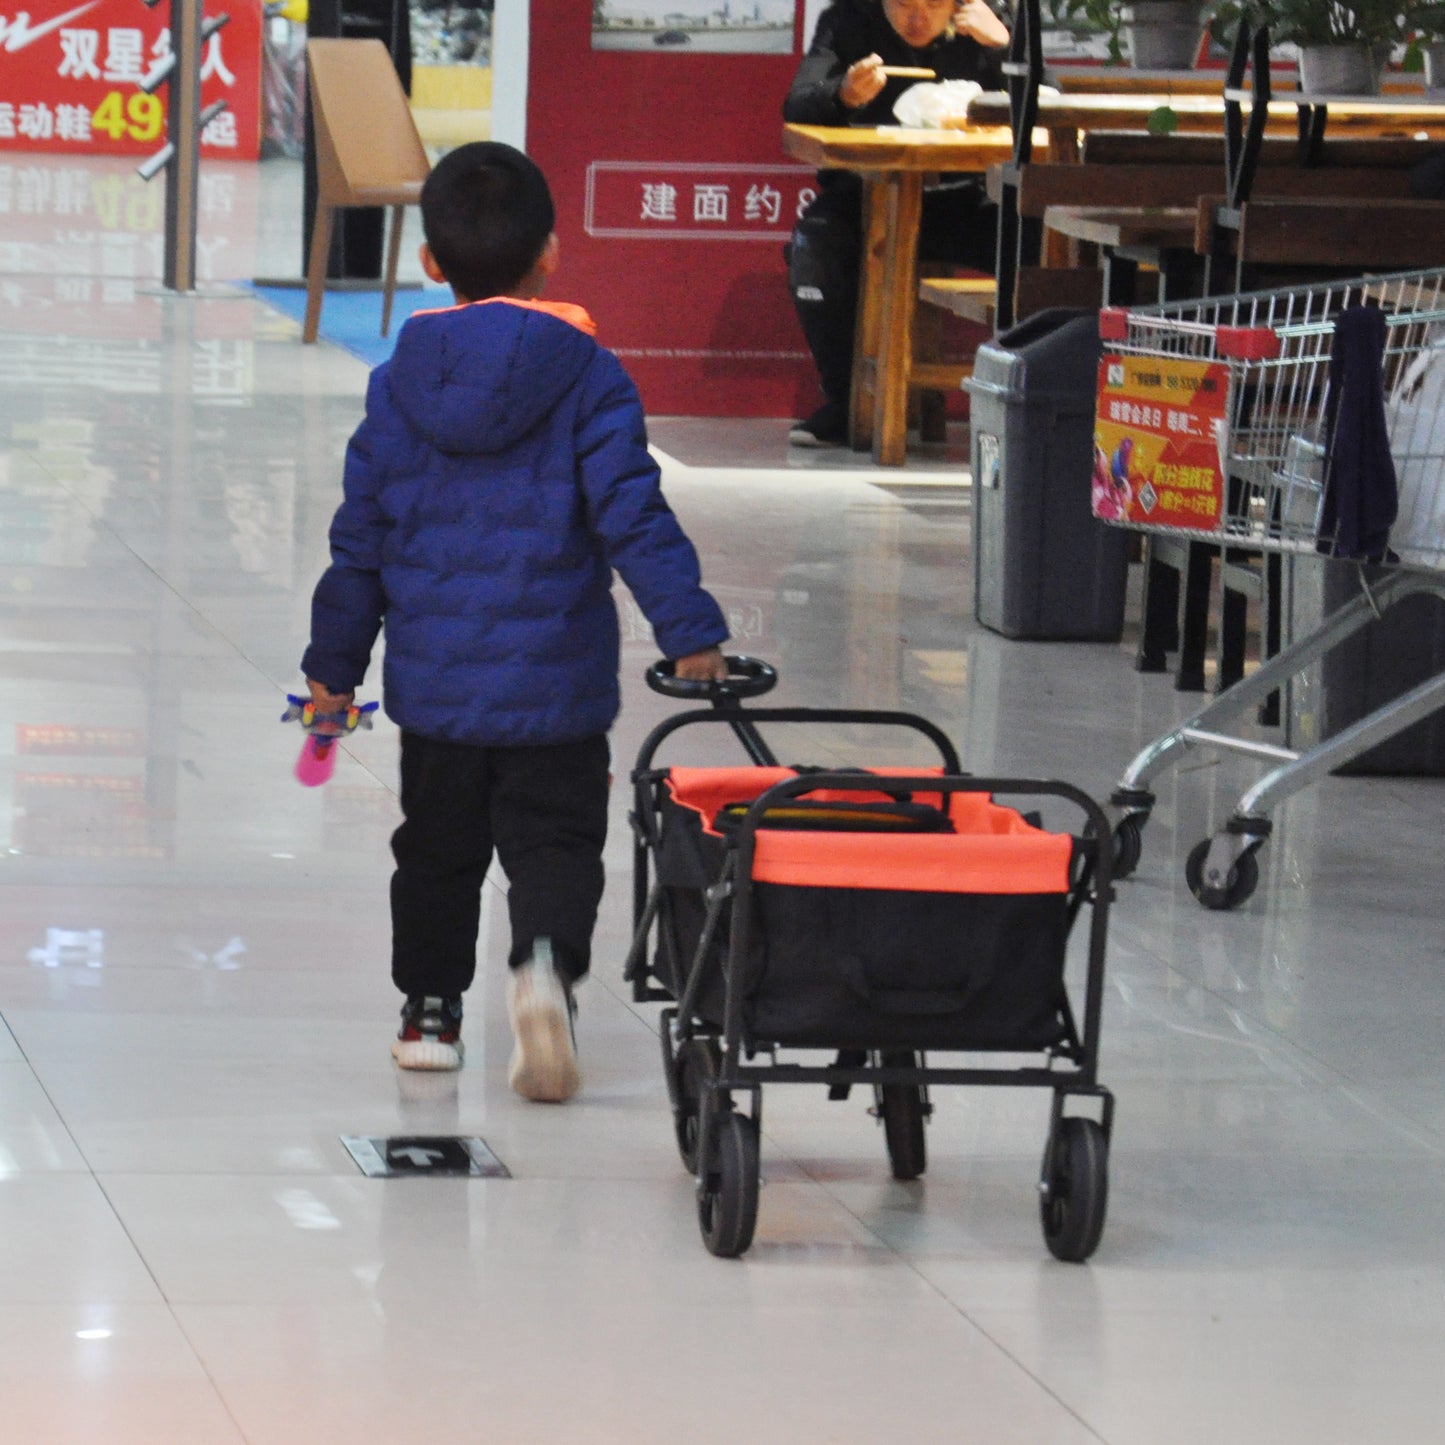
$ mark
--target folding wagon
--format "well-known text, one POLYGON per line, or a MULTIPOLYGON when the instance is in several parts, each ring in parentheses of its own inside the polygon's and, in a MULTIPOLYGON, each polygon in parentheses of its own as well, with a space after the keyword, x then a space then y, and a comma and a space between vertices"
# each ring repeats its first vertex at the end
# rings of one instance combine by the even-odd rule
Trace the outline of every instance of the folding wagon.
POLYGON ((637 1001, 662 1000, 661 1044, 679 1154, 697 1181, 698 1224, 709 1251, 728 1258, 745 1252, 753 1238, 758 1200, 763 1084, 821 1084, 838 1101, 856 1085, 872 1088, 895 1179, 913 1180, 924 1172, 931 1088, 942 1085, 1032 1085, 1052 1090, 1053 1103, 1039 1186, 1044 1239, 1056 1258, 1081 1262, 1094 1251, 1104 1226, 1113 1099, 1096 1077, 1112 855, 1108 820, 1091 798, 1064 782, 969 777, 944 732, 913 713, 868 710, 741 707, 742 699, 771 689, 776 673, 753 658, 730 658, 731 677, 722 684, 684 683, 660 662, 647 675, 655 691, 711 703, 664 720, 643 742, 633 773, 635 858, 634 935, 625 970, 637 1001), (780 767, 759 726, 865 725, 922 734, 940 755, 934 769, 780 767), (732 728, 748 759, 738 767, 655 767, 659 747, 682 728, 720 723, 732 728), (1038 821, 996 801, 996 797, 1056 799, 1081 818, 1076 834, 1045 831, 1038 821), (1064 978, 1068 940, 1084 905, 1090 908, 1078 1010, 1064 978))

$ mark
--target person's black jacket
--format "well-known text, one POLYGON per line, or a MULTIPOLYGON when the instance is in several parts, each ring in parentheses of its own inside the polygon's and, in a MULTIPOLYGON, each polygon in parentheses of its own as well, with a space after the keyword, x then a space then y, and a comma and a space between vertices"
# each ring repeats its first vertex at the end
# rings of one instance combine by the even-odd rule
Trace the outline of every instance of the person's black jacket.
POLYGON ((880 0, 837 0, 820 14, 810 49, 802 61, 783 105, 783 119, 790 123, 837 126, 896 124, 892 109, 898 99, 916 80, 890 76, 878 96, 866 106, 849 110, 839 98, 843 78, 850 65, 876 52, 886 65, 931 68, 939 80, 974 80, 987 89, 1003 89, 1001 66, 1006 50, 985 48, 971 38, 944 36, 922 49, 914 49, 895 32, 885 16, 880 0))
POLYGON ((1328 477, 1320 525, 1320 549, 1336 556, 1377 562, 1398 560, 1388 547, 1389 530, 1397 514, 1397 480, 1390 448, 1383 379, 1383 362, 1387 325, 1383 311, 1376 305, 1346 307, 1335 320, 1325 418, 1329 450, 1328 477))

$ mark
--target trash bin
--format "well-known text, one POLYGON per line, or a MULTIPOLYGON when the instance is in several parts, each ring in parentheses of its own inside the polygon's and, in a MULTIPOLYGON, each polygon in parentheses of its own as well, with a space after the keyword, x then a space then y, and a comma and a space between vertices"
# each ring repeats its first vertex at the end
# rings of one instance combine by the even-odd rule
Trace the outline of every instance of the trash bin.
MULTIPOLYGON (((1406 597, 1362 630, 1336 646, 1289 683, 1286 713, 1286 744, 1303 750, 1331 737, 1413 687, 1445 671, 1445 598, 1424 593, 1406 597)), ((1328 614, 1356 597, 1362 584, 1360 565, 1352 561, 1320 557, 1287 558, 1285 643, 1315 629, 1328 614)), ((1336 770, 1344 774, 1445 776, 1445 712, 1435 712, 1336 770)), ((1381 581, 1386 569, 1365 565, 1364 580, 1381 581)))
POLYGON ((1096 521, 1091 509, 1096 383, 1101 350, 1097 311, 1057 308, 1039 312, 978 349, 972 378, 963 383, 970 395, 973 478, 972 503, 976 617, 981 624, 1010 638, 1117 641, 1122 633, 1127 573, 1128 532, 1096 521))

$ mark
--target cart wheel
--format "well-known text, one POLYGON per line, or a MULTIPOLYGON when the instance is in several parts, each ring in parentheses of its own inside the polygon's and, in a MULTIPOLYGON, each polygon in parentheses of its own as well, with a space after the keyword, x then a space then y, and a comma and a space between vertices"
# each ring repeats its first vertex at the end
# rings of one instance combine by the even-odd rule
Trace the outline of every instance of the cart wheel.
MULTIPOLYGON (((902 1181, 917 1179, 925 1172, 927 1162, 925 1128, 926 1108, 922 1086, 907 1084, 884 1084, 879 1087, 881 1117, 893 1178, 902 1181)), ((918 1067, 918 1057, 911 1052, 883 1055, 884 1066, 918 1067)))
POLYGON ((1211 839, 1205 839, 1190 852, 1185 865, 1185 877, 1192 894, 1207 909, 1218 911, 1233 909, 1248 900, 1257 888, 1259 876, 1258 864, 1252 849, 1241 855, 1229 871, 1224 888, 1207 886, 1204 879, 1204 866, 1211 844, 1211 839))
POLYGON ((757 1129, 753 1118, 731 1111, 718 1119, 714 1140, 715 1148, 714 1167, 708 1170, 698 1186, 697 1205, 699 1226, 706 1247, 716 1257, 733 1258, 745 1253, 752 1241, 756 1222, 759 1192, 759 1158, 757 1129))
POLYGON ((1121 819, 1114 830, 1114 862, 1113 877, 1122 879, 1131 876, 1136 870, 1142 856, 1142 825, 1136 816, 1130 815, 1121 819))
POLYGON ((675 1136, 681 1160, 688 1173, 696 1175, 698 1168, 698 1144, 700 1129, 700 1108, 706 1084, 719 1075, 720 1053, 716 1040, 709 1037, 697 1037, 683 1042, 678 1048, 673 1066, 677 1101, 674 1107, 675 1136))
POLYGON ((1062 1118, 1055 1134, 1051 1136, 1044 1153, 1040 1186, 1042 1227, 1046 1243, 1053 1256, 1064 1262, 1083 1262, 1094 1252, 1102 1233, 1107 1205, 1107 1142, 1102 1128, 1093 1120, 1080 1117, 1062 1118))

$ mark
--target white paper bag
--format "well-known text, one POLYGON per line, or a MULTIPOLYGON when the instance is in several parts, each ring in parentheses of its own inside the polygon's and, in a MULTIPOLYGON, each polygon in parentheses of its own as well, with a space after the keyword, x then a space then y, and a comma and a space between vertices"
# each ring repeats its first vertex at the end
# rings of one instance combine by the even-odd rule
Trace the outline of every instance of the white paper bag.
POLYGON ((1431 326, 1426 344, 1402 371, 1388 399, 1386 408, 1391 452, 1397 472, 1398 516, 1390 531, 1390 545, 1407 560, 1440 563, 1445 557, 1445 328, 1431 326))

